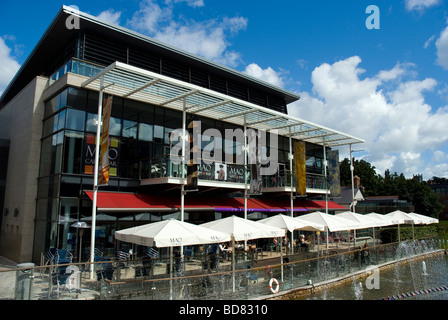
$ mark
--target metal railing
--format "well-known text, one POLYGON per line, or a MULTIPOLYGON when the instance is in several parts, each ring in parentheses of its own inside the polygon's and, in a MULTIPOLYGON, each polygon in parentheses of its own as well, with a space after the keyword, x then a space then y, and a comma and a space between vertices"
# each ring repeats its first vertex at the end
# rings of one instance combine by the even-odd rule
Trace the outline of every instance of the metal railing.
POLYGON ((211 255, 207 254, 178 257, 173 259, 174 268, 170 270, 170 258, 126 260, 105 260, 94 263, 94 278, 90 279, 90 263, 52 264, 21 269, 15 268, 0 268, 0 282, 3 287, 0 294, 0 299, 57 300, 70 299, 113 300, 139 299, 150 300, 173 299, 203 300, 212 299, 228 300, 239 299, 251 299, 259 297, 269 297, 278 289, 279 293, 295 289, 312 289, 311 285, 349 275, 362 270, 371 265, 378 265, 423 254, 440 249, 441 243, 437 237, 375 246, 348 251, 349 247, 322 249, 318 251, 305 251, 301 249, 293 254, 280 256, 280 252, 238 252, 235 261, 235 271, 232 271, 231 255, 211 255), (21 293, 25 289, 26 294, 21 293))
MULTIPOLYGON (((139 179, 170 178, 185 178, 187 170, 186 165, 180 164, 176 164, 171 161, 169 156, 162 156, 139 162, 139 179)), ((296 187, 296 178, 291 170, 284 170, 269 176, 262 176, 262 188, 296 187)), ((250 183, 250 171, 248 165, 246 171, 244 165, 230 164, 224 164, 226 168, 226 177, 223 181, 244 184, 246 179, 246 183, 250 183)), ((219 181, 217 173, 220 164, 202 164, 198 166, 198 179, 213 181, 219 181)), ((326 190, 328 178, 322 175, 306 173, 306 188, 326 190)))
POLYGON ((54 73, 50 77, 50 86, 64 75, 69 72, 81 75, 90 77, 101 71, 104 67, 96 64, 84 61, 74 58, 72 58, 65 64, 54 73))

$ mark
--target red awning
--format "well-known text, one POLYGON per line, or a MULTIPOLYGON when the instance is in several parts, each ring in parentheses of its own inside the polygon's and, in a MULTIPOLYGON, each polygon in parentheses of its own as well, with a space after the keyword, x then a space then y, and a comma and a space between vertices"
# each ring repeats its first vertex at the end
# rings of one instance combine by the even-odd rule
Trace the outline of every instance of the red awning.
MULTIPOLYGON (((326 205, 324 200, 303 200, 305 201, 301 201, 302 205, 308 209, 309 210, 317 210, 321 211, 326 209, 326 205)), ((327 201, 328 205, 328 209, 334 211, 345 211, 349 210, 347 208, 332 201, 327 201)))
MULTIPOLYGON (((158 195, 131 193, 107 192, 97 192, 97 207, 99 211, 108 212, 121 212, 125 211, 140 212, 156 211, 161 212, 172 212, 181 210, 180 197, 174 197, 158 195)), ((239 212, 244 211, 244 198, 223 198, 201 197, 185 197, 184 207, 186 211, 208 211, 239 212)), ((247 212, 290 212, 290 200, 258 199, 252 198, 247 200, 247 212)), ((297 200, 293 200, 294 210, 304 212, 311 210, 325 210, 325 201, 297 200)), ((346 208, 328 200, 328 206, 329 210, 348 210, 346 208)), ((85 191, 86 195, 93 200, 93 191, 85 191)))

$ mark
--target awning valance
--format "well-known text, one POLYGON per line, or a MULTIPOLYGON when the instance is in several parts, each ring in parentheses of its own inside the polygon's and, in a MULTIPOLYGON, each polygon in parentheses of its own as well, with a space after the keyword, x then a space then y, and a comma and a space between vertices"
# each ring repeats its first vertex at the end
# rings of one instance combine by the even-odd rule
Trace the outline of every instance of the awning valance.
MULTIPOLYGON (((175 212, 181 209, 180 197, 174 197, 158 195, 131 193, 109 192, 97 192, 97 210, 103 212, 175 212)), ((202 198, 196 197, 185 197, 184 211, 206 211, 229 212, 244 212, 244 198, 214 198, 206 197, 202 198)), ((247 199, 247 212, 290 212, 290 202, 286 200, 256 199, 247 199)), ((304 212, 325 209, 325 201, 295 200, 293 210, 295 212, 304 212)), ((328 200, 328 206, 329 210, 342 210, 346 212, 347 208, 328 200)), ((93 199, 93 191, 85 191, 85 194, 91 199, 93 199)))

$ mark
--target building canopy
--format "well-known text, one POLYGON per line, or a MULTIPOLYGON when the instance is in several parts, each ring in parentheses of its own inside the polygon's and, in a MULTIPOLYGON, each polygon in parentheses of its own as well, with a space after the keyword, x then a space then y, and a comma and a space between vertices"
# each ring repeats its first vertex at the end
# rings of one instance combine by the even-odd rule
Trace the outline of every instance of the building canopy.
POLYGON ((185 112, 232 123, 242 126, 252 127, 258 130, 263 130, 276 133, 283 136, 290 136, 296 139, 330 147, 360 143, 365 141, 356 137, 301 119, 297 118, 245 101, 208 89, 165 76, 120 62, 115 62, 82 83, 82 87, 98 91, 102 88, 105 93, 136 100, 185 112))

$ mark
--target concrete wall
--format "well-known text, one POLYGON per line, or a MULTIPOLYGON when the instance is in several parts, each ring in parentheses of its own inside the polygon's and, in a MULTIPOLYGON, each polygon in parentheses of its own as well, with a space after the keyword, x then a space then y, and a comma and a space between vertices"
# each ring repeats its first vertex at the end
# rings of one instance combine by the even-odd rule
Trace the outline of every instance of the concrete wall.
POLYGON ((48 85, 48 78, 42 77, 36 77, 12 100, 0 111, 0 138, 9 140, 10 144, 7 175, 6 179, 5 200, 4 208, 8 209, 8 214, 3 216, 0 232, 0 255, 19 263, 31 261, 32 257, 34 236, 34 223, 35 217, 40 155, 42 130, 42 122, 44 111, 44 104, 42 98, 42 93, 48 85))

